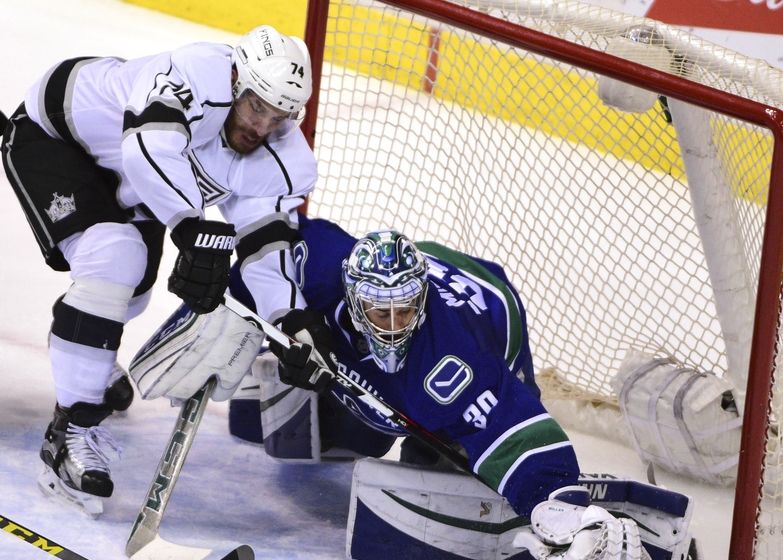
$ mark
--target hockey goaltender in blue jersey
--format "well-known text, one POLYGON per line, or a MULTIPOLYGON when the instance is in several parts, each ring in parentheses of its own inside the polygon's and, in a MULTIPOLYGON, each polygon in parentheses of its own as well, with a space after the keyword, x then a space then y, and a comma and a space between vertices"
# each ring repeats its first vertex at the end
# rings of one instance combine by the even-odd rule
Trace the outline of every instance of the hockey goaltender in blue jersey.
MULTIPOLYGON (((576 483, 579 470, 574 450, 566 434, 541 404, 534 376, 524 309, 515 289, 511 286, 500 266, 427 241, 415 243, 429 264, 425 319, 413 336, 404 366, 394 373, 385 373, 376 363, 363 336, 354 329, 347 311, 341 275, 342 264, 357 240, 329 221, 301 218, 300 240, 293 248, 299 284, 309 308, 324 315, 331 331, 338 367, 382 399, 430 431, 459 444, 467 454, 470 466, 482 481, 508 499, 515 511, 525 516, 554 489, 576 483)), ((335 384, 330 393, 366 423, 387 434, 406 435, 374 410, 362 404, 335 384)), ((231 291, 242 300, 241 286, 234 285, 231 291)))

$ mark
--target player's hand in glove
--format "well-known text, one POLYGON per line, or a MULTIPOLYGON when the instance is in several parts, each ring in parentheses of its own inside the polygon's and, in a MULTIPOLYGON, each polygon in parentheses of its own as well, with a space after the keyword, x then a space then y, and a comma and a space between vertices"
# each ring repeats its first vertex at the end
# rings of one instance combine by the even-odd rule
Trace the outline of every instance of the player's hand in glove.
POLYGON ((173 228, 170 237, 180 251, 168 281, 168 290, 178 296, 197 314, 210 313, 223 301, 223 296, 229 280, 230 260, 233 251, 236 233, 233 225, 221 222, 186 218, 173 228))
POLYGON ((637 524, 631 519, 616 519, 605 509, 590 504, 590 494, 586 488, 578 486, 567 486, 551 493, 549 499, 539 504, 533 509, 530 519, 531 525, 516 534, 513 543, 514 547, 524 549, 536 560, 594 560, 608 558, 619 560, 650 560, 649 556, 642 544, 637 524))
POLYGON ((275 323, 285 333, 298 341, 287 348, 271 340, 269 344, 270 349, 277 357, 279 361, 278 371, 281 381, 293 386, 315 391, 320 393, 328 389, 334 378, 332 371, 336 367, 330 355, 332 346, 330 331, 320 315, 310 310, 293 309, 275 323), (313 347, 323 359, 323 363, 318 363, 313 355, 313 347))

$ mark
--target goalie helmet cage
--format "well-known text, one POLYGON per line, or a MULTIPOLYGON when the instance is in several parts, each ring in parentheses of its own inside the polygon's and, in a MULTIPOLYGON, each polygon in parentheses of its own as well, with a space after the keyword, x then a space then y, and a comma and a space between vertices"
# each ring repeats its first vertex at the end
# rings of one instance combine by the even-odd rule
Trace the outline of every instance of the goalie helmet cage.
MULTIPOLYGON (((783 268, 783 78, 781 72, 666 25, 570 0, 548 1, 520 0, 459 4, 433 0, 310 0, 305 34, 314 68, 314 93, 302 126, 319 159, 319 185, 309 203, 308 213, 333 220, 355 235, 390 226, 417 240, 432 239, 503 264, 526 305, 536 373, 546 398, 617 405, 612 380, 627 350, 641 350, 732 381, 744 411, 729 558, 783 558, 783 444, 773 403, 783 399, 775 382, 779 346, 783 268)), ((466 304, 472 296, 468 279, 454 278, 455 285, 466 304)))

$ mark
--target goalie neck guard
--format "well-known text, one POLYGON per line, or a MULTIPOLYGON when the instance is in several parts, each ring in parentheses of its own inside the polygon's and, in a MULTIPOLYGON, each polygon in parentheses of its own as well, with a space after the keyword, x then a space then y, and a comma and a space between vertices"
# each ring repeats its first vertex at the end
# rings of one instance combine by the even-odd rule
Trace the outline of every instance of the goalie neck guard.
POLYGON ((348 257, 343 262, 343 280, 348 310, 355 328, 366 338, 375 361, 382 370, 388 373, 395 373, 403 366, 413 334, 425 319, 424 307, 427 291, 427 262, 412 242, 405 236, 393 230, 371 232, 355 244, 348 257))

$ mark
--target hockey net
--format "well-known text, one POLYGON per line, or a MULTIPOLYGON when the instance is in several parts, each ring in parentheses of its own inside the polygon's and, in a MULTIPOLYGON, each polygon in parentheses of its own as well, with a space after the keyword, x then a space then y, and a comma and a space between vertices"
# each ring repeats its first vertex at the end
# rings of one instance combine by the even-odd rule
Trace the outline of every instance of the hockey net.
POLYGON ((304 129, 314 134, 320 181, 307 212, 332 219, 355 235, 390 226, 417 240, 434 240, 502 264, 526 305, 537 378, 547 400, 611 408, 618 404, 611 382, 629 348, 675 359, 680 364, 730 380, 743 398, 752 348, 752 410, 759 465, 739 466, 747 502, 734 512, 747 527, 734 529, 733 557, 779 558, 783 523, 783 502, 777 420, 771 413, 780 305, 780 260, 761 260, 764 235, 780 241, 780 225, 765 223, 771 183, 781 180, 780 131, 771 123, 769 107, 783 107, 783 74, 762 62, 751 60, 660 23, 574 2, 497 1, 458 5, 435 0, 311 2, 307 36, 316 69, 321 68, 316 118, 312 110, 304 129), (756 300, 763 277, 772 286, 762 293, 766 324, 757 325, 756 300), (638 80, 641 75, 648 90, 635 89, 611 79, 638 80), (751 344, 755 325, 765 343, 751 344), (615 56, 645 65, 631 67, 615 56))

